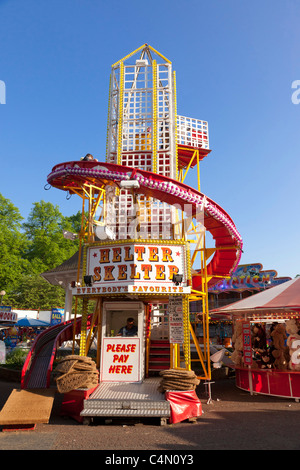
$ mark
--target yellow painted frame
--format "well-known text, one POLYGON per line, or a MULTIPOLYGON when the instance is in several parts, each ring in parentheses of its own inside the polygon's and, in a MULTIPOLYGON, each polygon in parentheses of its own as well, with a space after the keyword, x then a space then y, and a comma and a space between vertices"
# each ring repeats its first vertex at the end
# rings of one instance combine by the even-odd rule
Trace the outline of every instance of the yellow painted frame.
POLYGON ((153 90, 153 94, 152 98, 153 104, 153 113, 152 120, 153 124, 152 141, 152 148, 153 168, 153 172, 156 173, 157 171, 157 64, 156 60, 153 60, 152 65, 152 70, 153 90))
POLYGON ((145 43, 146 44, 144 44, 127 55, 112 65, 112 67, 115 67, 122 62, 126 61, 128 59, 140 51, 141 51, 147 48, 150 50, 151 50, 165 61, 171 64, 172 62, 155 49, 151 46, 145 43))

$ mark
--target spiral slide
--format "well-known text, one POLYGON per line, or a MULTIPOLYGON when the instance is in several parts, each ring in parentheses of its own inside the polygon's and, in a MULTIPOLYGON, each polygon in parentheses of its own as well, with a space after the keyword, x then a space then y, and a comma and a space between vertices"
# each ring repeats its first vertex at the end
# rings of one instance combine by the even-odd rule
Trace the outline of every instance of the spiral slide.
MULTIPOLYGON (((47 178, 48 183, 52 186, 72 193, 72 190, 81 191, 84 184, 94 184, 98 186, 113 182, 117 184, 123 180, 136 180, 139 184, 139 188, 134 189, 136 193, 149 196, 172 205, 180 206, 183 211, 185 205, 191 205, 193 217, 200 211, 204 210, 204 226, 211 234, 215 242, 215 252, 207 267, 207 274, 209 278, 208 288, 220 281, 220 277, 229 276, 239 262, 241 256, 243 243, 241 237, 229 215, 217 204, 202 193, 176 180, 151 172, 115 164, 92 161, 74 161, 59 164, 53 167, 52 171, 47 178)), ((201 276, 195 275, 193 279, 193 288, 201 291, 201 276)))

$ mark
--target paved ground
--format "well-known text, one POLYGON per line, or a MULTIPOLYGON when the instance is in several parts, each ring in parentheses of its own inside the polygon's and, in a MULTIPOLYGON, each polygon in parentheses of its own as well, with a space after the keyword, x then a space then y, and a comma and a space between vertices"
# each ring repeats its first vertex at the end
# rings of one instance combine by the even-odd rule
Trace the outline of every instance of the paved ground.
MULTIPOLYGON (((186 456, 192 451, 195 459, 199 450, 261 449, 266 450, 300 450, 300 403, 290 400, 259 396, 253 396, 236 388, 234 378, 226 378, 212 383, 212 404, 208 404, 204 383, 199 385, 197 393, 202 403, 203 415, 194 423, 184 422, 160 427, 157 422, 146 420, 142 422, 122 421, 113 421, 110 425, 101 421, 89 426, 84 426, 71 419, 60 417, 61 394, 56 394, 49 424, 37 424, 35 431, 11 432, 0 432, 0 450, 104 450, 103 458, 121 457, 138 455, 135 451, 151 450, 150 454, 158 456, 166 451, 186 456)), ((4 405, 12 389, 20 387, 18 383, 0 381, 0 409, 4 405)), ((132 460, 131 466, 136 466, 132 460)))

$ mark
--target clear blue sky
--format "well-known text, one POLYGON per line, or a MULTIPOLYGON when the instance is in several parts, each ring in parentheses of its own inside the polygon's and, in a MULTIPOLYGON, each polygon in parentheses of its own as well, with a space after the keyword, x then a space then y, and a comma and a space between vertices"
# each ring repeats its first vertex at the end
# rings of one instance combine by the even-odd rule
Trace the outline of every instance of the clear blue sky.
MULTIPOLYGON (((276 269, 279 276, 294 276, 300 272, 299 236, 300 232, 299 202, 300 148, 300 105, 292 103, 292 82, 300 79, 300 0, 180 0, 153 0, 149 2, 114 0, 0 0, 0 79, 6 84, 6 104, 0 104, 1 193, 16 205, 26 220, 34 202, 43 200, 58 204, 63 215, 70 215, 81 209, 81 201, 75 195, 67 202, 65 192, 54 189, 45 192, 46 178, 54 165, 63 161, 76 160, 88 152, 104 161, 105 155, 109 76, 112 64, 143 44, 148 43, 172 61, 177 77, 178 114, 208 120, 212 153, 203 162, 201 168, 201 190, 222 206, 233 219, 244 240, 242 263, 261 262, 265 269, 276 269)), ((196 188, 196 178, 189 181, 196 188)))

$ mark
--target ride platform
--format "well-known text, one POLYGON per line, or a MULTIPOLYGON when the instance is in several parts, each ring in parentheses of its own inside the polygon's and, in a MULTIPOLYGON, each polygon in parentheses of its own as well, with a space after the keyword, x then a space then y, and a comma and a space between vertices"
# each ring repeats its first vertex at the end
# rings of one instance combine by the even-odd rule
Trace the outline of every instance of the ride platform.
POLYGON ((160 418, 160 424, 166 424, 167 420, 171 414, 169 401, 166 400, 165 395, 159 392, 158 389, 160 378, 156 377, 147 378, 142 382, 133 383, 115 382, 101 382, 97 388, 87 398, 83 400, 83 408, 80 414, 83 424, 89 424, 94 417, 109 418, 109 419, 126 417, 127 418, 160 418))

